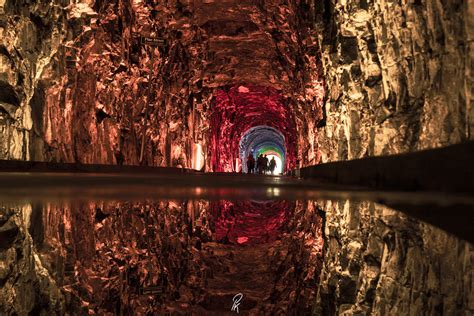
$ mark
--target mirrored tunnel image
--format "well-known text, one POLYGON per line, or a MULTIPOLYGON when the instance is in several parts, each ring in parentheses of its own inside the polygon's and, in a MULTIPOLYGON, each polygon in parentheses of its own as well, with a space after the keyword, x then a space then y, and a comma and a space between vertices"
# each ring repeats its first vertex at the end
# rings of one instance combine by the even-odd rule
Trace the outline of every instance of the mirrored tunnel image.
POLYGON ((458 306, 448 310, 454 313, 464 306, 463 293, 469 290, 470 282, 461 282, 466 275, 473 275, 468 263, 473 257, 470 244, 439 229, 402 214, 385 206, 370 202, 343 200, 331 201, 288 201, 174 200, 122 202, 116 201, 77 201, 2 205, 0 209, 2 225, 0 254, 4 259, 1 268, 2 295, 10 293, 22 298, 9 308, 17 312, 47 310, 53 313, 89 314, 142 315, 216 315, 231 314, 235 295, 241 293, 242 298, 238 306, 241 315, 330 314, 338 305, 354 306, 351 312, 367 312, 374 308, 386 310, 398 314, 427 310, 435 313, 442 306, 458 306))

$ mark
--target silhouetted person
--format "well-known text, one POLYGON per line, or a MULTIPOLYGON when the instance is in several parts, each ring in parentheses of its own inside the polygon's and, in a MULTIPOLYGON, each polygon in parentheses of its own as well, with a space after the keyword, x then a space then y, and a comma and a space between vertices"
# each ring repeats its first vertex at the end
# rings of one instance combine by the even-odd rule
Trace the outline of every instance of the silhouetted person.
POLYGON ((255 160, 252 154, 249 154, 247 158, 247 173, 249 174, 254 172, 255 164, 255 160))
POLYGON ((262 154, 260 154, 257 159, 257 169, 259 174, 262 174, 264 166, 264 159, 262 154))
POLYGON ((263 168, 265 175, 268 172, 269 168, 269 161, 266 154, 265 156, 264 154, 263 159, 263 168))
POLYGON ((274 157, 273 156, 269 163, 269 168, 271 172, 272 175, 276 167, 276 162, 274 157))
POLYGON ((123 165, 124 160, 125 158, 123 154, 120 150, 116 150, 114 153, 116 159, 117 165, 123 165))

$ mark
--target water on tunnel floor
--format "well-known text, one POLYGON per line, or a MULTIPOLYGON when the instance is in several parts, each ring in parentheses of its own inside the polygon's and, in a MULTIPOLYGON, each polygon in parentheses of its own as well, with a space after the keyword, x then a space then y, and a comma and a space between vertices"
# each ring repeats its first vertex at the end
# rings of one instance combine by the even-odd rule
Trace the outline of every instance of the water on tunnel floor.
POLYGON ((473 272, 471 263, 474 257, 472 245, 437 228, 384 206, 369 201, 335 200, 163 200, 144 199, 133 201, 75 201, 11 202, 0 207, 1 237, 0 295, 15 295, 22 299, 12 299, 12 310, 20 311, 48 309, 59 314, 84 315, 89 314, 108 315, 232 315, 238 310, 240 315, 299 315, 312 314, 327 315, 342 309, 349 313, 368 313, 375 308, 393 315, 416 314, 436 314, 441 310, 450 314, 468 310, 468 298, 473 272))

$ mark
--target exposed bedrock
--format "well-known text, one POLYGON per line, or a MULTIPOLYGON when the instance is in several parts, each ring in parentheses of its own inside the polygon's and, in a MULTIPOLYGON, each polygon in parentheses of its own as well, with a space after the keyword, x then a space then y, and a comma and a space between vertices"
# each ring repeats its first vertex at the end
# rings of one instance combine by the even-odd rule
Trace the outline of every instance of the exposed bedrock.
POLYGON ((456 143, 472 138, 473 117, 471 104, 472 94, 472 5, 467 2, 394 3, 357 1, 205 1, 160 3, 122 0, 108 1, 55 1, 36 3, 9 0, 0 2, 0 66, 1 158, 46 160, 90 163, 137 164, 184 167, 213 170, 211 118, 218 92, 242 85, 254 85, 276 89, 286 101, 284 105, 294 118, 296 163, 303 166, 322 162, 411 151, 456 143), (165 44, 156 47, 140 42, 142 36, 163 38, 165 44))
POLYGON ((323 91, 316 40, 311 28, 311 16, 308 4, 295 1, 197 1, 193 2, 175 1, 164 3, 126 0, 104 1, 54 1, 37 4, 26 1, 4 1, 0 3, 1 59, 0 95, 2 140, 0 158, 91 163, 136 164, 183 167, 212 170, 209 143, 211 136, 210 118, 218 91, 243 84, 254 85, 275 89, 287 100, 284 105, 294 118, 296 128, 291 136, 292 147, 302 164, 315 164, 318 160, 315 124, 320 117, 323 91), (163 39, 164 43, 156 47, 141 42, 142 37, 163 39))
POLYGON ((319 145, 323 162, 342 160, 378 155, 399 153, 448 145, 472 138, 474 119, 472 107, 472 72, 473 40, 472 4, 467 2, 423 1, 394 2, 349 0, 337 1, 317 1, 318 31, 327 94, 325 105, 326 127, 320 130, 319 145))
POLYGON ((341 201, 339 202, 327 202, 320 206, 326 211, 326 217, 324 261, 318 292, 318 297, 315 312, 319 315, 457 315, 473 313, 474 308, 474 295, 472 287, 474 251, 468 242, 460 240, 437 228, 404 215, 387 207, 371 202, 359 202, 341 201))

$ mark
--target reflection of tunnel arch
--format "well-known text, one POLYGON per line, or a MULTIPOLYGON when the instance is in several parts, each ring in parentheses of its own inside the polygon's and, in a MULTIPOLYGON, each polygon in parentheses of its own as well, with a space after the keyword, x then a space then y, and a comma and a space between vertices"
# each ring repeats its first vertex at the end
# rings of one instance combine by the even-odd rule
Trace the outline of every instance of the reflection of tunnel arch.
POLYGON ((280 238, 293 214, 296 206, 296 202, 283 200, 279 201, 251 201, 247 200, 237 201, 222 200, 211 202, 210 208, 212 216, 214 231, 213 235, 216 241, 227 243, 240 244, 255 244, 271 242, 280 238))
POLYGON ((253 85, 241 85, 219 90, 215 94, 210 125, 211 130, 209 144, 210 169, 215 172, 240 172, 245 161, 241 161, 240 144, 243 135, 253 127, 262 126, 268 126, 280 132, 284 137, 285 148, 284 153, 284 169, 289 170, 294 168, 296 164, 296 124, 292 109, 290 105, 290 100, 284 97, 281 92, 273 88, 253 85))
POLYGON ((239 147, 240 151, 240 156, 242 163, 242 170, 247 173, 246 158, 251 153, 255 158, 260 154, 272 154, 280 158, 282 164, 284 165, 285 161, 286 151, 285 138, 283 134, 276 129, 270 126, 260 125, 251 128, 245 132, 240 141, 239 147))

